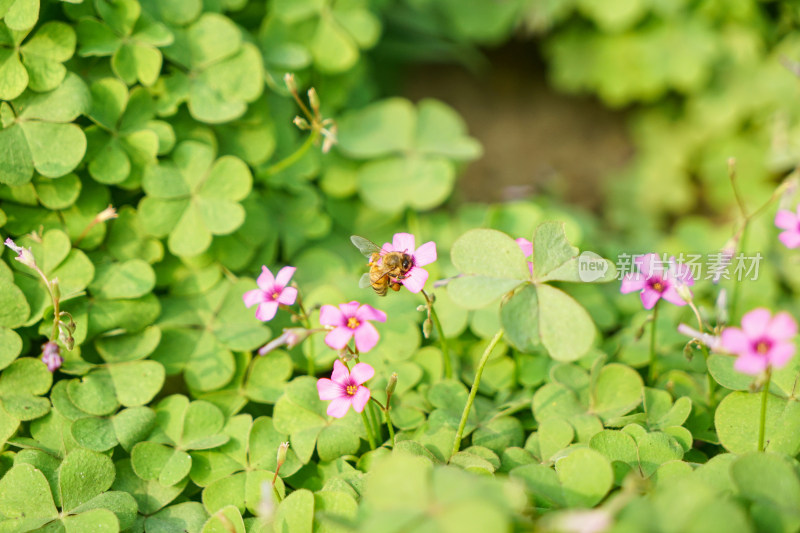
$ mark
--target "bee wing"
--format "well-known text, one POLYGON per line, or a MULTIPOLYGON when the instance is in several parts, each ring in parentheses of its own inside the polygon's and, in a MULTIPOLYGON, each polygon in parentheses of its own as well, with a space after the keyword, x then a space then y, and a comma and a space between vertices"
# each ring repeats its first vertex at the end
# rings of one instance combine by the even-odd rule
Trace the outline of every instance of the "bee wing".
POLYGON ((350 239, 353 244, 365 257, 370 258, 373 253, 379 253, 381 250, 381 248, 371 241, 363 237, 355 235, 351 235, 350 239))
POLYGON ((370 273, 367 272, 362 275, 359 281, 359 287, 362 288, 366 288, 371 287, 371 284, 370 273))

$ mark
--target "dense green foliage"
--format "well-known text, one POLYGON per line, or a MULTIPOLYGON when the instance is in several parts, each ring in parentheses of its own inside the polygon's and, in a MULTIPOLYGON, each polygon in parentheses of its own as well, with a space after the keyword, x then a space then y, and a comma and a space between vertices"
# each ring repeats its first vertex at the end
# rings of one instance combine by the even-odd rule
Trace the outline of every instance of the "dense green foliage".
MULTIPOLYGON (((767 453, 756 453, 761 396, 725 355, 701 356, 674 328, 695 319, 686 307, 660 306, 656 372, 648 370, 650 315, 633 295, 621 295, 610 263, 592 284, 578 275, 578 248, 615 259, 619 253, 714 253, 723 247, 745 217, 770 199, 781 179, 800 162, 800 93, 790 66, 800 57, 799 8, 790 2, 746 0, 66 0, 0 0, 0 234, 31 251, 44 278, 58 280, 57 311, 43 279, 6 249, 0 267, 0 531, 256 532, 417 531, 576 531, 575 519, 615 531, 798 531, 800 416, 795 392, 800 357, 772 375, 766 411, 767 453), (610 107, 625 107, 637 153, 620 175, 611 177, 603 217, 577 212, 547 197, 492 206, 450 203, 460 170, 483 151, 455 110, 437 100, 408 101, 390 87, 405 65, 430 60, 481 65, 480 49, 534 34, 555 89, 595 95, 610 107), (287 265, 298 267, 294 279, 316 326, 318 305, 360 300, 388 313, 376 348, 361 358, 377 371, 368 386, 381 402, 391 373, 399 375, 391 406, 395 443, 372 411, 379 440, 374 451, 357 413, 331 419, 316 390, 315 377, 327 376, 336 355, 317 334, 296 347, 259 356, 254 351, 293 325, 285 312, 264 324, 241 301, 263 266, 287 265), (439 248, 428 285, 447 342, 445 352, 418 296, 404 290, 382 299, 357 285, 366 263, 348 239, 354 233, 384 243, 396 232, 409 232, 439 248), (291 121, 302 113, 283 79, 291 71, 301 91, 315 87, 322 118, 335 120, 337 145, 321 151, 322 132, 301 130, 291 121), (39 357, 61 311, 63 366, 51 374, 39 357), (452 450, 472 382, 483 372, 457 453, 452 450), (736 206, 727 158, 733 157, 744 207, 736 206), (533 240, 532 268, 513 239, 533 240), (280 468, 276 455, 282 441, 292 443, 280 468), (453 376, 447 379, 442 357, 452 357, 453 376), (272 487, 282 501, 270 509, 272 487), (100 216, 110 204, 118 217, 100 216), (444 287, 431 282, 457 275, 444 287)), ((796 256, 777 243, 772 204, 734 240, 738 250, 764 256, 757 281, 699 281, 693 289, 705 321, 719 328, 759 305, 800 313, 791 291, 800 289, 796 256), (714 310, 721 287, 729 292, 729 305, 714 310)))

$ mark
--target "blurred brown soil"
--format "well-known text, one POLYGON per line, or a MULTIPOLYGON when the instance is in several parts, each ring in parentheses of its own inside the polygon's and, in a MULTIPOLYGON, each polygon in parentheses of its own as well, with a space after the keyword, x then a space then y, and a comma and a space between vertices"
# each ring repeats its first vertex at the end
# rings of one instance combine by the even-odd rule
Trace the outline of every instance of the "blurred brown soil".
POLYGON ((488 53, 489 65, 483 72, 475 73, 456 65, 423 65, 409 71, 404 94, 413 100, 431 97, 444 101, 458 111, 466 121, 469 133, 480 141, 485 149, 483 157, 469 165, 460 181, 460 195, 464 200, 489 202, 516 199, 542 193, 554 194, 567 202, 597 210, 602 204, 602 182, 632 158, 633 148, 625 127, 625 111, 610 110, 593 98, 560 94, 547 85, 545 69, 533 43, 516 43, 488 53))

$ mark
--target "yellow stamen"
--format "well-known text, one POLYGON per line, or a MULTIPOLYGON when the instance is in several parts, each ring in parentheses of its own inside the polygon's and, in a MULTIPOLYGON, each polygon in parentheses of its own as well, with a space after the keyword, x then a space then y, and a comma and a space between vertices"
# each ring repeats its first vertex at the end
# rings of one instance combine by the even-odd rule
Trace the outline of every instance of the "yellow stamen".
POLYGON ((658 292, 662 292, 664 288, 662 283, 660 282, 654 282, 652 286, 653 289, 658 292))
POLYGON ((763 341, 761 341, 757 343, 756 347, 756 351, 760 354, 765 354, 769 351, 769 347, 767 343, 763 341))
POLYGON ((355 329, 359 327, 360 326, 360 322, 354 317, 350 317, 347 322, 347 327, 351 329, 355 329))
POLYGON ((348 385, 345 391, 347 395, 352 396, 357 392, 358 386, 356 385, 348 385))

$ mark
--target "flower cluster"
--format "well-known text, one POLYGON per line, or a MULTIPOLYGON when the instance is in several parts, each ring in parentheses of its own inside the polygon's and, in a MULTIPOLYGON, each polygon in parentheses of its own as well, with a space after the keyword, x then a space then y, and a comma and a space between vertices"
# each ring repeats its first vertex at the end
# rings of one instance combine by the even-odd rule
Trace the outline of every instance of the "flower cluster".
MULTIPOLYGON (((294 347, 310 335, 319 331, 327 331, 325 342, 329 347, 340 352, 347 350, 356 357, 373 349, 379 341, 379 333, 371 321, 386 322, 387 313, 354 300, 337 306, 321 305, 319 319, 322 328, 312 329, 308 322, 309 316, 300 302, 300 314, 292 313, 294 319, 303 321, 305 327, 285 328, 283 333, 262 347, 258 353, 262 355, 280 346, 294 347), (355 349, 348 348, 352 339, 355 349)), ((349 371, 344 362, 336 359, 331 377, 318 379, 317 386, 320 399, 331 402, 327 410, 328 415, 339 418, 345 416, 351 404, 356 412, 362 412, 371 395, 364 383, 373 377, 374 369, 366 363, 358 362, 349 371)), ((297 288, 288 285, 296 269, 290 266, 283 267, 276 276, 264 265, 257 281, 258 288, 245 292, 243 296, 244 303, 248 308, 257 305, 256 318, 262 321, 270 321, 275 317, 280 306, 292 306, 298 299, 297 288)), ((404 286, 412 293, 421 292, 430 274, 423 267, 437 260, 436 244, 431 241, 416 248, 414 235, 406 233, 394 234, 392 243, 385 243, 379 252, 381 256, 394 252, 400 252, 412 255, 411 268, 395 282, 404 286)))

